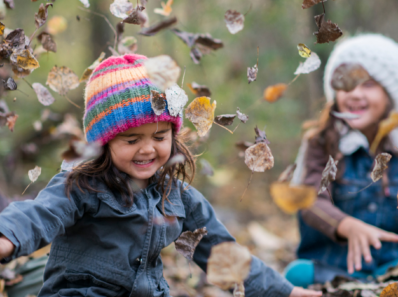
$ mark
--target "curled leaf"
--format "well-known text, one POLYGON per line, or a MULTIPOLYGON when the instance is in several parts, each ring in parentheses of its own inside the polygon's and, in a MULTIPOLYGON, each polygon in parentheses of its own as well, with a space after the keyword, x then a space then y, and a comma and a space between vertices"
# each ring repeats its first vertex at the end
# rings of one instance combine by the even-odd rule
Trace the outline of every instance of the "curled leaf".
POLYGON ((328 0, 304 0, 303 5, 302 3, 302 8, 305 9, 309 8, 319 3, 327 1, 328 0))
POLYGON ((342 90, 346 92, 349 92, 355 89, 359 85, 365 82, 370 79, 370 75, 360 64, 354 63, 343 63, 337 67, 333 73, 331 81, 331 86, 336 90, 342 90))
POLYGON ((53 8, 53 4, 52 3, 48 3, 45 5, 42 4, 44 3, 41 3, 38 13, 35 14, 35 22, 36 28, 39 28, 44 25, 47 20, 48 15, 48 11, 47 10, 49 6, 52 6, 53 8))
POLYGON ((299 43, 297 46, 298 51, 300 56, 304 58, 309 58, 311 54, 311 51, 305 44, 299 43))
POLYGON ((152 36, 159 32, 160 31, 168 28, 177 23, 177 18, 175 17, 171 17, 173 18, 166 19, 151 26, 147 28, 142 28, 142 30, 138 33, 145 36, 152 36))
POLYGON ((384 171, 388 168, 387 164, 390 160, 392 157, 390 154, 386 153, 381 153, 376 156, 375 161, 374 169, 372 170, 371 177, 373 181, 374 182, 375 182, 382 178, 382 175, 384 171))
POLYGON ((248 148, 245 152, 245 163, 248 167, 248 168, 254 172, 263 172, 270 169, 274 166, 274 159, 271 151, 267 144, 263 142, 260 142, 248 148))
POLYGON ((210 129, 213 123, 214 119, 214 113, 216 106, 216 100, 211 105, 210 100, 212 100, 208 97, 198 97, 191 102, 185 110, 186 114, 186 118, 190 120, 198 131, 198 135, 201 137, 205 135, 210 129))
POLYGON ((287 84, 282 83, 267 87, 264 92, 264 99, 269 102, 274 102, 281 98, 283 95, 288 86, 287 84))
POLYGON ((374 154, 375 154, 378 147, 382 139, 387 135, 393 130, 398 127, 398 112, 394 111, 392 111, 387 119, 380 121, 378 131, 370 147, 370 152, 374 154))
POLYGON ((235 10, 227 10, 224 16, 224 20, 228 29, 231 34, 235 34, 243 29, 244 25, 244 21, 245 19, 244 15, 235 10))
POLYGON ((46 85, 49 85, 51 89, 61 95, 66 95, 68 91, 74 89, 78 87, 80 83, 78 77, 72 70, 65 66, 60 67, 54 66, 48 75, 46 85))
POLYGON ((236 111, 238 119, 242 121, 240 122, 246 123, 248 120, 248 116, 245 114, 239 111, 241 110, 238 108, 237 109, 237 113, 236 111))
POLYGON ((146 14, 142 12, 145 8, 144 6, 138 5, 137 7, 133 9, 133 10, 127 18, 123 19, 123 21, 121 22, 125 23, 139 25, 143 26, 148 20, 148 18, 146 14))
POLYGON ((161 55, 156 57, 145 60, 144 63, 147 73, 152 83, 153 83, 163 91, 168 88, 174 85, 177 81, 179 77, 181 69, 174 60, 170 57, 166 55, 161 55))
POLYGON ((164 16, 169 16, 172 11, 171 5, 173 4, 173 0, 168 0, 167 3, 161 2, 161 4, 162 8, 155 8, 153 12, 164 16))
POLYGON ((234 120, 236 116, 236 114, 224 114, 226 115, 222 115, 216 116, 214 121, 218 124, 223 126, 227 126, 232 125, 234 120))
POLYGON ((317 41, 316 43, 320 44, 325 43, 329 43, 330 41, 334 41, 336 40, 343 35, 343 33, 337 24, 331 22, 330 20, 326 22, 324 21, 325 13, 323 13, 323 14, 315 16, 315 20, 316 24, 318 27, 318 31, 313 34, 317 36, 317 41))
POLYGON ((318 193, 319 194, 325 191, 329 186, 330 182, 334 181, 336 178, 338 161, 334 161, 334 160, 331 155, 330 157, 329 155, 329 159, 322 173, 322 177, 319 190, 318 193))
POLYGON ((5 90, 15 90, 17 89, 17 85, 13 78, 9 77, 8 79, 4 80, 3 81, 3 86, 5 90))
POLYGON ((93 62, 88 68, 86 68, 82 76, 79 81, 80 82, 82 82, 88 80, 90 76, 94 70, 100 63, 105 57, 105 52, 102 52, 98 58, 98 59, 93 62))
POLYGON ((151 90, 150 100, 151 106, 155 114, 159 116, 164 112, 166 105, 165 97, 158 92, 154 90, 151 90))
POLYGON ((45 106, 51 105, 55 100, 54 98, 47 88, 42 85, 43 84, 37 83, 33 83, 32 86, 38 98, 39 102, 45 106))
POLYGON ((255 137, 255 144, 262 142, 268 144, 270 144, 269 140, 267 139, 266 134, 264 130, 260 130, 257 126, 254 128, 256 136, 255 137))
POLYGON ((175 246, 176 250, 186 258, 189 260, 193 260, 193 255, 195 251, 196 247, 204 236, 207 235, 207 231, 206 226, 202 228, 196 229, 194 232, 188 231, 183 232, 175 242, 175 246))
POLYGON ((296 75, 303 74, 307 74, 312 72, 316 70, 320 67, 321 63, 321 61, 319 57, 315 52, 311 52, 311 54, 304 63, 300 62, 300 63, 294 74, 296 75))
POLYGON ((165 90, 165 92, 168 108, 168 110, 171 116, 177 116, 182 113, 182 111, 184 107, 188 101, 188 97, 183 89, 182 89, 176 84, 175 84, 165 90))
POLYGON ((206 97, 210 97, 211 96, 211 92, 208 87, 204 85, 200 85, 195 82, 193 82, 187 84, 192 93, 196 95, 198 97, 202 97, 202 96, 206 97))
POLYGON ((247 70, 247 74, 248 82, 249 84, 254 81, 256 81, 258 70, 257 64, 252 67, 248 67, 247 70))
POLYGON ((52 37, 49 33, 45 32, 41 32, 37 37, 37 38, 42 45, 45 50, 47 51, 51 51, 55 53, 57 51, 57 47, 55 42, 53 41, 52 37))

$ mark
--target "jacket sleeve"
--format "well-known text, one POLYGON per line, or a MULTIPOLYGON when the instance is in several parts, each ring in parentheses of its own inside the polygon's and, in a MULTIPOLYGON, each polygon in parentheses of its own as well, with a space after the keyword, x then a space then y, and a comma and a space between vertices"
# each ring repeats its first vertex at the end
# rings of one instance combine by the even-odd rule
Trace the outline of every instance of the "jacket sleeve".
MULTIPOLYGON (((337 207, 333 205, 327 192, 326 191, 318 195, 317 201, 315 203, 311 208, 302 210, 300 213, 305 223, 315 229, 321 232, 330 238, 335 241, 342 241, 342 239, 337 236, 337 228, 342 219, 348 216, 337 207)), ((305 152, 304 165, 303 184, 312 186, 319 190, 322 177, 322 173, 328 161, 328 157, 321 145, 314 141, 309 141, 306 153, 305 152)), ((329 191, 331 191, 331 186, 329 186, 329 191)))
POLYGON ((66 228, 73 225, 83 214, 83 209, 78 196, 78 191, 72 192, 69 200, 65 193, 65 189, 66 173, 60 173, 53 177, 45 189, 40 192, 35 200, 29 200, 11 203, 0 215, 0 233, 9 239, 15 246, 14 252, 11 256, 1 260, 1 263, 6 263, 18 257, 30 254, 36 250, 49 244, 58 235, 64 234, 66 228))
MULTIPOLYGON (((204 271, 207 271, 207 262, 210 255, 211 248, 216 245, 223 242, 235 240, 229 233, 225 227, 216 217, 215 212, 211 205, 203 196, 200 192, 190 186, 182 195, 184 204, 186 207, 186 218, 183 231, 193 231, 199 228, 206 227, 208 232, 201 240, 196 248, 193 259, 204 271)), ((284 278, 277 272, 264 264, 261 260, 256 257, 252 256, 250 274, 244 283, 245 289, 245 296, 249 297, 274 296, 289 296, 294 286, 284 278)))

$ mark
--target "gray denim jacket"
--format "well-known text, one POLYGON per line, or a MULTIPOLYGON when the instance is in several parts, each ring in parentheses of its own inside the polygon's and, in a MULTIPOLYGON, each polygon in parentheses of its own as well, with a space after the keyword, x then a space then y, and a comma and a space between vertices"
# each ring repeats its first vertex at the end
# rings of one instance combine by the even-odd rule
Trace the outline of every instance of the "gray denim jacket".
MULTIPOLYGON (((205 272, 211 247, 222 242, 235 240, 217 218, 213 209, 207 200, 195 189, 191 187, 181 193, 179 187, 173 189, 168 197, 171 203, 165 201, 165 213, 169 216, 175 216, 175 220, 164 219, 161 208, 161 196, 154 184, 135 194, 132 207, 124 207, 119 194, 111 192, 104 184, 98 182, 94 185, 102 193, 81 192, 77 189, 71 192, 70 201, 65 194, 65 182, 67 173, 61 172, 52 179, 46 188, 41 191, 35 200, 11 203, 0 215, 0 232, 14 243, 16 248, 12 256, 2 260, 3 264, 19 256, 27 255, 52 242, 51 250, 44 276, 44 285, 38 296, 129 296, 133 297, 156 296, 170 296, 168 284, 163 277, 163 269, 160 251, 178 238, 182 231, 193 230, 206 226, 209 234, 200 241, 194 255, 194 260, 205 272)), ((289 296, 293 286, 275 271, 265 265, 257 258, 253 256, 250 274, 245 282, 246 296, 289 296)))

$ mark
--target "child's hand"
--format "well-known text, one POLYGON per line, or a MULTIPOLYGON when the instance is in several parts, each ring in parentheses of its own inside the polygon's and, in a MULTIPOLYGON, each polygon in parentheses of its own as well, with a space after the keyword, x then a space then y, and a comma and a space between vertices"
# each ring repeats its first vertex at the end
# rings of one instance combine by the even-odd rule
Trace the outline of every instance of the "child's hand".
POLYGON ((371 262, 372 258, 370 250, 371 245, 376 249, 381 249, 381 241, 398 242, 398 235, 394 233, 385 231, 374 226, 365 223, 352 217, 345 217, 340 223, 337 229, 337 234, 342 237, 347 238, 348 242, 347 269, 350 274, 354 272, 354 263, 357 271, 362 270, 362 255, 367 263, 371 262))
POLYGON ((320 291, 316 291, 304 289, 300 287, 294 287, 289 297, 311 297, 322 296, 322 292, 320 291))
POLYGON ((13 243, 5 237, 4 236, 0 236, 0 260, 11 255, 12 255, 13 252, 15 247, 13 243))

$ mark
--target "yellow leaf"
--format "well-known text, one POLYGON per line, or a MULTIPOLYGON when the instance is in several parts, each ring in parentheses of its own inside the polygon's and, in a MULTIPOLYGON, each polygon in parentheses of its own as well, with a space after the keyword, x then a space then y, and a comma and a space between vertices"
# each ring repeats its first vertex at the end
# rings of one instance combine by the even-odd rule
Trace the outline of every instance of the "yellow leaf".
POLYGON ((299 55, 304 58, 306 58, 310 57, 311 53, 311 51, 305 44, 299 43, 297 46, 298 52, 299 50, 299 55))
POLYGON ((11 57, 10 58, 12 62, 16 61, 16 65, 21 68, 25 70, 32 70, 37 68, 40 66, 38 61, 36 59, 31 53, 29 49, 25 49, 23 50, 19 50, 13 53, 11 57))
POLYGON ((85 70, 82 76, 79 81, 82 82, 88 80, 90 76, 94 70, 100 63, 104 58, 105 56, 105 52, 103 52, 99 55, 101 56, 91 65, 87 68, 85 70))
POLYGON ((62 16, 54 16, 49 20, 47 24, 48 32, 50 34, 55 35, 66 30, 67 28, 67 20, 62 16))
POLYGON ((168 0, 166 4, 163 2, 161 2, 161 4, 162 8, 155 8, 154 11, 155 13, 160 14, 165 16, 169 16, 172 11, 171 5, 173 4, 173 0, 168 0))
POLYGON ((375 154, 378 147, 382 139, 398 126, 398 112, 394 111, 392 111, 387 119, 382 120, 379 125, 378 131, 375 138, 372 143, 370 148, 370 152, 374 154, 375 154))
POLYGON ((385 288, 383 290, 380 295, 380 297, 397 297, 398 295, 398 283, 396 282, 391 284, 390 284, 385 288))
POLYGON ((297 186, 291 186, 286 182, 275 182, 271 184, 270 191, 272 197, 275 204, 281 209, 285 212, 291 214, 297 212, 298 210, 311 207, 315 203, 317 196, 317 190, 313 187, 303 185, 297 186))
POLYGON ((283 94, 289 85, 282 83, 271 86, 267 87, 264 92, 264 99, 269 102, 274 102, 276 101, 283 96, 283 94))
POLYGON ((4 34, 5 26, 1 21, 0 23, 0 36, 3 36, 4 34))
POLYGON ((198 135, 201 137, 205 135, 208 132, 212 125, 214 120, 214 113, 216 106, 216 100, 211 105, 210 102, 211 98, 207 97, 198 97, 191 102, 185 110, 186 114, 186 118, 190 120, 198 131, 198 135))

